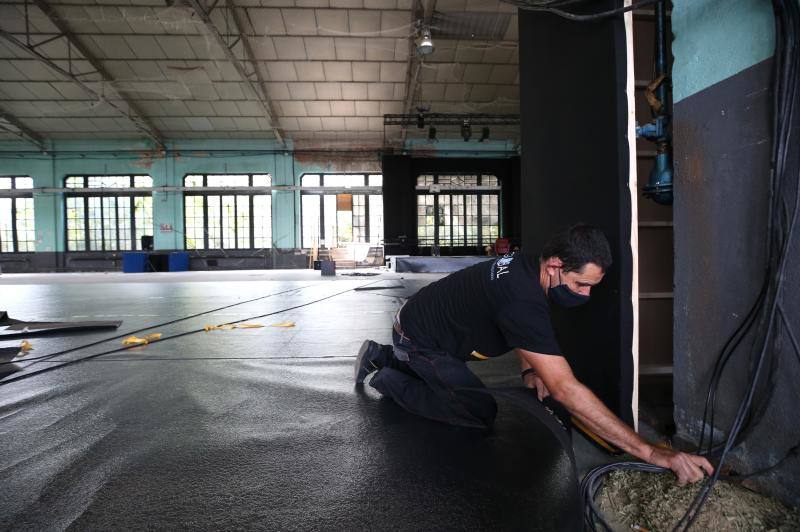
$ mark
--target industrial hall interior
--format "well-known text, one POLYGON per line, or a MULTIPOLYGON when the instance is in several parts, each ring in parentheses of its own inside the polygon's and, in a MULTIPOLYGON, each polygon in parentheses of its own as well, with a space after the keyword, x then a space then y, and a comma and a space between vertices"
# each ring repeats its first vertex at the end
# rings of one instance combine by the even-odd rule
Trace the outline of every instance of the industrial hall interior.
POLYGON ((0 530, 302 530, 800 531, 800 228, 800 0, 0 0, 0 530))

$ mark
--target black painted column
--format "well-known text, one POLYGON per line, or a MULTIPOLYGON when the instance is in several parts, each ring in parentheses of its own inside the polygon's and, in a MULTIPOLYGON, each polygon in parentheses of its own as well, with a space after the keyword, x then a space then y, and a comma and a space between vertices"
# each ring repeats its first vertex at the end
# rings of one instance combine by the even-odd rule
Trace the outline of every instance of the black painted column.
MULTIPOLYGON (((611 242, 614 264, 588 304, 578 309, 557 312, 555 319, 561 345, 579 379, 591 387, 611 409, 630 422, 633 375, 632 352, 632 264, 630 244, 631 200, 628 187, 629 153, 627 136, 626 53, 624 20, 621 16, 598 22, 574 22, 549 14, 519 10, 521 100, 522 170, 521 186, 523 246, 537 252, 549 236, 558 229, 579 222, 591 223, 602 227, 611 242)), ((619 7, 620 1, 591 2, 591 11, 619 7)))

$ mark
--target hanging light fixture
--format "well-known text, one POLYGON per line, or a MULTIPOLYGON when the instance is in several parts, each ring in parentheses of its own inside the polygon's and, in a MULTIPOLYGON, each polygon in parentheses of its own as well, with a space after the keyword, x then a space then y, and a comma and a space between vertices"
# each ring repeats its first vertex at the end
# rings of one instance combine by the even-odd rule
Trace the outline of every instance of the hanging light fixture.
POLYGON ((464 119, 464 120, 461 126, 461 134, 465 142, 469 140, 472 134, 471 127, 470 123, 468 119, 464 119))
POLYGON ((419 33, 419 37, 416 44, 416 49, 419 54, 424 56, 433 53, 434 49, 434 45, 432 39, 430 28, 426 26, 422 26, 419 33))

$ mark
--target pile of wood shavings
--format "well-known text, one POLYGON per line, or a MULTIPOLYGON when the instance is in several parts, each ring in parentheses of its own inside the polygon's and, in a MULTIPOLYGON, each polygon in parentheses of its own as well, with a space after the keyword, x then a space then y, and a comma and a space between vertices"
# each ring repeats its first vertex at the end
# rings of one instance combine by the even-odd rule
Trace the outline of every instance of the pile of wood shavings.
MULTIPOLYGON (((621 470, 612 472, 605 478, 603 487, 597 498, 597 503, 607 522, 617 531, 637 530, 642 531, 670 531, 681 518, 700 489, 700 484, 679 486, 672 474, 656 474, 634 471, 621 470)), ((693 526, 697 530, 730 531, 775 531, 786 532, 800 530, 800 510, 788 508, 772 498, 756 493, 734 483, 718 481, 693 526)))

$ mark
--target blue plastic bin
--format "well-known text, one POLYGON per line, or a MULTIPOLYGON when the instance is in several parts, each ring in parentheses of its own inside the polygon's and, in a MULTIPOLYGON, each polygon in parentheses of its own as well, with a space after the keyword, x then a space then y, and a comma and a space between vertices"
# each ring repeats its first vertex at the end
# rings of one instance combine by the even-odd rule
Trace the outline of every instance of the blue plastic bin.
POLYGON ((148 254, 144 252, 122 252, 122 271, 125 273, 141 273, 146 271, 146 267, 148 256, 148 254))
POLYGON ((171 252, 169 255, 169 261, 168 268, 170 272, 177 271, 189 271, 189 254, 186 252, 171 252))

